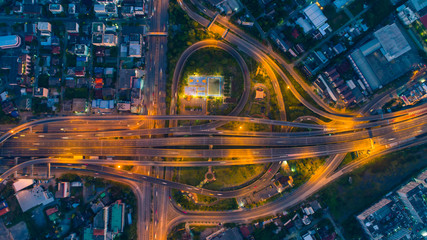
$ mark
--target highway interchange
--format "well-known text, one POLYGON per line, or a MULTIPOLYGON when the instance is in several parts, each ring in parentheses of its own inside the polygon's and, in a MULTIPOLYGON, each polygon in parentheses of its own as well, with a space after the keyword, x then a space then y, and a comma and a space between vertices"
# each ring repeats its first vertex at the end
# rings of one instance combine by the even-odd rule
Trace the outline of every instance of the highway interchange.
MULTIPOLYGON (((226 42, 215 40, 204 40, 189 47, 180 58, 174 72, 170 115, 166 115, 165 95, 167 38, 162 35, 150 36, 147 63, 147 76, 148 82, 145 94, 153 97, 145 102, 148 110, 147 115, 85 116, 67 116, 43 119, 25 123, 6 132, 0 138, 0 157, 41 157, 26 161, 9 169, 0 176, 0 181, 10 178, 15 172, 37 165, 49 163, 63 170, 98 176, 127 184, 133 189, 138 201, 138 239, 165 239, 169 231, 178 224, 184 222, 210 224, 229 222, 249 222, 258 218, 271 216, 302 201, 332 181, 373 159, 384 154, 426 142, 427 118, 426 104, 396 112, 379 115, 369 115, 369 110, 379 105, 369 103, 357 113, 346 113, 332 108, 321 100, 294 70, 292 64, 288 64, 277 54, 230 23, 227 19, 204 7, 196 0, 191 1, 209 20, 194 11, 183 0, 178 0, 183 10, 192 18, 208 29, 221 35, 226 42), (244 77, 244 92, 236 107, 229 116, 184 116, 176 115, 177 90, 185 62, 197 50, 210 47, 220 48, 231 54, 239 64, 244 77), (283 161, 327 156, 326 162, 308 182, 291 193, 274 201, 252 209, 221 212, 191 211, 182 209, 169 199, 171 188, 222 198, 241 197, 265 186, 275 174, 283 161), (248 165, 249 164, 270 164, 270 171, 266 171, 258 180, 245 187, 230 191, 213 191, 172 181, 172 169, 179 167, 248 165), (237 50, 241 51, 261 63, 266 70, 276 93, 281 120, 259 119, 239 116, 250 97, 250 80, 248 67, 237 50), (325 122, 311 116, 305 116, 294 122, 287 122, 285 106, 279 84, 286 84, 298 100, 314 113, 332 121, 325 122), (297 128, 302 131, 257 132, 220 129, 228 122, 252 123, 282 126, 286 129, 297 128), (369 150, 370 154, 336 171, 347 152, 369 150), (211 123, 184 127, 178 126, 178 120, 203 120, 211 123), (289 79, 289 75, 293 77, 315 103, 310 102, 301 95, 289 79), (137 171, 123 171, 114 166, 132 165, 137 171), (85 159, 76 156, 97 156, 101 159, 85 159), (304 123, 304 121, 316 122, 318 124, 304 123), (200 158, 213 160, 201 162, 200 158), (153 120, 158 123, 154 129, 153 120), (190 159, 184 162, 181 158, 190 159)), ((150 31, 167 32, 167 13, 168 1, 154 1, 150 9, 152 16, 150 31)), ((377 97, 384 103, 386 94, 377 97)))

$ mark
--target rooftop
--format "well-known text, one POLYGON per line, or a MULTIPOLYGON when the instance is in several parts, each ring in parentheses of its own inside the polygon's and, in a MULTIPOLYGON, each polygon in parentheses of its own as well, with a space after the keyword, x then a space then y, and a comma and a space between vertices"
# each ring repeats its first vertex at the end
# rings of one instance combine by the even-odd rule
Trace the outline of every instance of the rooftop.
POLYGON ((54 201, 52 194, 44 190, 41 186, 37 186, 33 188, 28 190, 23 190, 17 193, 16 197, 23 212, 25 212, 30 209, 36 206, 41 205, 45 205, 54 201))
POLYGON ((390 61, 398 57, 411 50, 411 48, 408 42, 403 35, 400 30, 395 23, 393 23, 382 28, 378 30, 373 34, 377 38, 385 52, 384 54, 388 61, 390 61))

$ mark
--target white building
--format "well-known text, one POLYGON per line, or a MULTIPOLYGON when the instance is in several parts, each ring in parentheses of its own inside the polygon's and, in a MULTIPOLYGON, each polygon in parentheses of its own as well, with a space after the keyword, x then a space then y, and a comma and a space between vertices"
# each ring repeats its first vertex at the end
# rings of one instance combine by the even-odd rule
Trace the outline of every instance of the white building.
POLYGON ((36 88, 33 95, 35 97, 46 97, 47 99, 49 91, 47 88, 36 88))
POLYGON ((10 35, 6 36, 0 36, 0 49, 6 49, 19 47, 21 44, 21 38, 17 35, 10 35))
POLYGON ((38 22, 38 23, 37 27, 40 33, 40 35, 45 36, 50 36, 51 34, 52 29, 51 28, 51 24, 48 22, 38 22))
POLYGON ((32 179, 18 179, 17 181, 13 183, 13 187, 16 193, 17 192, 18 192, 23 189, 27 187, 32 186, 34 184, 34 180, 32 179))
POLYGON ((70 196, 71 195, 70 190, 70 183, 68 182, 60 182, 58 185, 58 190, 56 196, 58 198, 66 198, 70 196))
POLYGON ((41 186, 37 186, 33 188, 28 190, 23 190, 17 193, 16 197, 21 208, 23 212, 25 212, 30 209, 39 205, 46 205, 54 201, 54 199, 51 193, 47 191, 45 191, 41 186))
POLYGON ((323 13, 321 9, 315 4, 311 4, 310 6, 306 7, 303 11, 304 14, 314 27, 314 28, 319 30, 323 36, 324 35, 326 34, 326 30, 330 28, 329 24, 326 23, 328 19, 326 17, 323 13))

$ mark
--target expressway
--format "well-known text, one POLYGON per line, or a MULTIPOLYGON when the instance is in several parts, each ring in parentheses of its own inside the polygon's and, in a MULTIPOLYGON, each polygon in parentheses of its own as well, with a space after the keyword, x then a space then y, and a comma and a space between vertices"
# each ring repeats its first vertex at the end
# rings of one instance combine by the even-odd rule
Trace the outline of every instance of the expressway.
MULTIPOLYGON (((41 138, 38 134, 29 134, 17 137, 8 141, 3 144, 3 149, 14 148, 68 148, 66 147, 81 148, 88 147, 93 148, 136 147, 140 148, 155 147, 180 146, 206 146, 210 145, 221 146, 251 146, 255 147, 274 146, 303 146, 324 144, 367 139, 368 138, 384 136, 394 131, 421 126, 427 122, 427 114, 420 117, 413 118, 409 121, 400 122, 371 129, 352 132, 337 133, 332 135, 318 136, 293 136, 271 137, 267 138, 263 137, 242 137, 238 136, 232 137, 226 136, 212 137, 201 136, 203 137, 179 137, 157 138, 149 139, 145 138, 131 139, 100 139, 98 138, 88 139, 82 135, 81 138, 63 137, 64 135, 68 136, 68 134, 54 134, 52 138, 45 138, 50 135, 45 135, 41 138)), ((75 135, 70 133, 73 137, 75 135)))
MULTIPOLYGON (((384 150, 378 151, 367 157, 362 158, 334 173, 335 170, 344 158, 345 154, 341 154, 328 159, 325 167, 321 168, 307 183, 295 191, 275 201, 253 209, 249 211, 239 210, 234 211, 218 212, 194 211, 184 211, 173 204, 169 206, 175 214, 173 218, 167 223, 167 230, 171 230, 173 226, 181 222, 191 222, 195 223, 200 222, 218 223, 233 222, 246 222, 263 217, 271 216, 304 200, 330 182, 350 171, 381 155, 415 145, 427 142, 427 136, 417 140, 412 140, 404 144, 384 150)), ((68 166, 67 168, 74 169, 81 173, 86 174, 95 171, 98 176, 109 179, 130 184, 136 194, 144 194, 141 192, 137 192, 138 186, 134 182, 149 181, 157 181, 156 184, 168 186, 169 181, 155 178, 151 178, 148 180, 147 176, 135 175, 127 172, 125 173, 114 168, 99 166, 87 166, 86 169, 80 169, 77 167, 68 166)), ((191 186, 186 190, 195 192, 202 190, 191 186)), ((13 171, 17 168, 23 168, 23 162, 21 166, 17 166, 13 171)), ((6 176, 2 175, 2 182, 6 176)), ((210 194, 207 190, 203 194, 210 194)), ((176 186, 178 189, 182 186, 176 186)), ((144 225, 139 226, 144 228, 144 225)), ((138 201, 140 200, 137 195, 138 201)), ((216 197, 222 197, 221 195, 216 197)))
MULTIPOLYGON (((346 130, 360 129, 384 125, 422 115, 427 113, 427 104, 421 104, 423 105, 408 109, 386 114, 355 118, 353 123, 339 124, 332 126, 325 126, 313 124, 290 122, 274 120, 255 118, 231 116, 215 116, 211 115, 207 116, 186 116, 178 115, 174 116, 164 115, 127 115, 105 116, 69 116, 48 118, 25 123, 10 130, 0 137, 0 143, 4 143, 6 140, 23 131, 38 126, 53 123, 64 122, 64 126, 67 124, 66 121, 104 121, 113 121, 113 122, 129 120, 136 120, 140 121, 149 120, 202 120, 225 121, 232 121, 241 122, 262 124, 312 129, 316 129, 329 131, 346 130), (355 124, 359 122, 365 122, 364 123, 355 124), (367 123, 365 121, 374 121, 367 123)), ((192 129, 207 130, 201 125, 188 127, 185 129, 192 129)), ((172 128, 176 130, 180 128, 172 128)))

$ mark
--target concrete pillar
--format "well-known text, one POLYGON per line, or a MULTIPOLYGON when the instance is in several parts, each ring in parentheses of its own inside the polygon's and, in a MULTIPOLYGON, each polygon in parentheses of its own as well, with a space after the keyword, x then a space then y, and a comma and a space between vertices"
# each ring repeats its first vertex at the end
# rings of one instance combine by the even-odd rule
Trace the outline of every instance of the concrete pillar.
POLYGON ((47 165, 48 168, 47 171, 48 176, 47 177, 49 180, 51 177, 51 165, 49 162, 47 165))
POLYGON ((31 177, 35 176, 34 175, 34 166, 32 163, 31 168, 31 177))
MULTIPOLYGON (((19 157, 15 157, 14 160, 15 158, 15 166, 18 165, 18 161, 19 157)), ((14 176, 17 177, 18 177, 18 173, 16 170, 14 176)))

